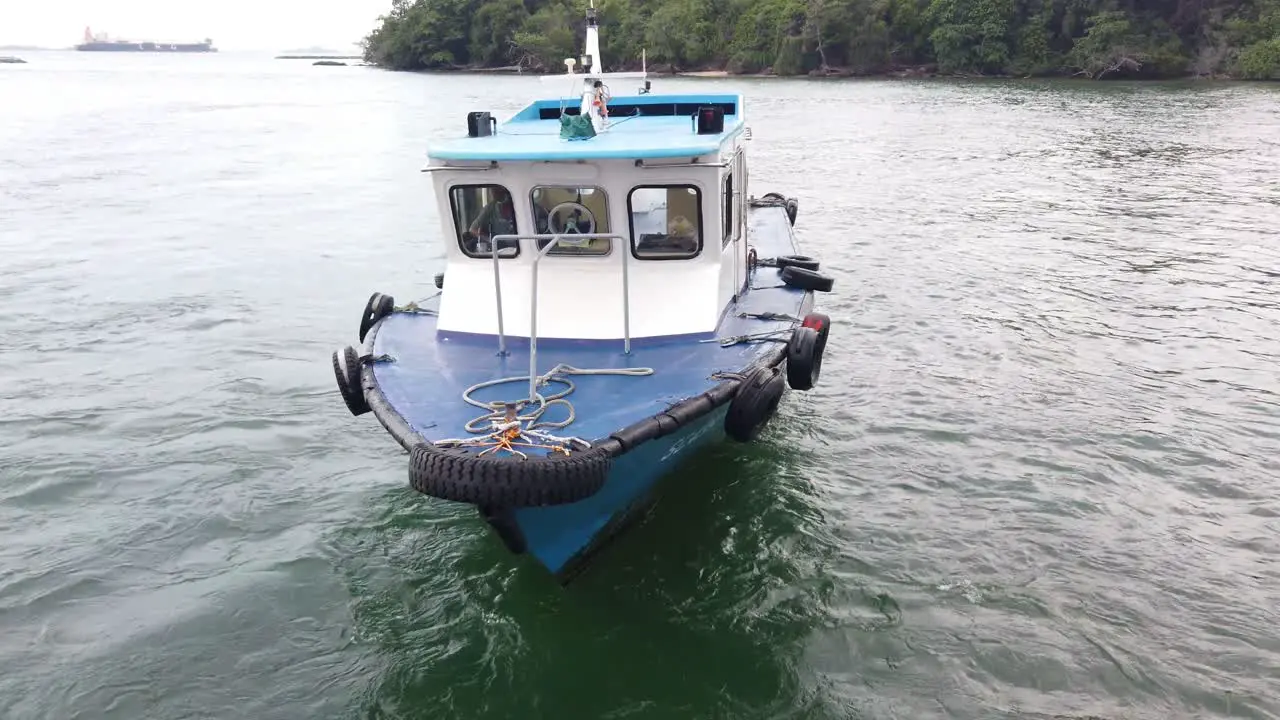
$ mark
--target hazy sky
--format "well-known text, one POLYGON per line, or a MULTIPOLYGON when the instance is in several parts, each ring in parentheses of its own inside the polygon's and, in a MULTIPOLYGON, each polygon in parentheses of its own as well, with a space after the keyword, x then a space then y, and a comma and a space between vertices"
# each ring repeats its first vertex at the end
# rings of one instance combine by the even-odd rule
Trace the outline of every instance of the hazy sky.
POLYGON ((161 41, 197 41, 211 37, 219 50, 256 49, 273 51, 316 44, 346 51, 372 28, 378 16, 390 10, 390 0, 0 0, 0 44, 25 44, 65 48, 81 41, 85 27, 123 39, 151 39, 161 41))

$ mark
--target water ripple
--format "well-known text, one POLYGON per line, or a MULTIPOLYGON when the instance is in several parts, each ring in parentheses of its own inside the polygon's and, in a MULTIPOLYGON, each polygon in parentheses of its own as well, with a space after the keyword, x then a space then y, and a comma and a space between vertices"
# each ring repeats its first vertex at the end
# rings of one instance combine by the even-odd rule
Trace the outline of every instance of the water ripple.
MULTIPOLYGON (((791 395, 759 444, 715 447, 669 481, 654 512, 566 592, 525 559, 512 559, 470 509, 426 500, 405 487, 404 455, 375 422, 351 418, 334 394, 327 353, 354 338, 356 312, 372 290, 425 295, 440 255, 420 148, 456 128, 456 103, 488 102, 500 113, 519 108, 525 79, 497 77, 483 98, 469 78, 365 72, 334 74, 252 58, 124 58, 104 67, 67 52, 0 79, 0 128, 0 334, 8 340, 0 372, 0 715, 7 717, 857 717, 1054 718, 1279 717, 1280 469, 1280 302, 1277 298, 1275 93, 1252 85, 743 81, 751 93, 753 191, 798 194, 801 240, 837 279, 837 292, 818 299, 835 324, 819 392, 791 395), (800 116, 798 102, 818 102, 824 112, 800 116)), ((720 82, 670 81, 673 86, 715 88, 720 82)))

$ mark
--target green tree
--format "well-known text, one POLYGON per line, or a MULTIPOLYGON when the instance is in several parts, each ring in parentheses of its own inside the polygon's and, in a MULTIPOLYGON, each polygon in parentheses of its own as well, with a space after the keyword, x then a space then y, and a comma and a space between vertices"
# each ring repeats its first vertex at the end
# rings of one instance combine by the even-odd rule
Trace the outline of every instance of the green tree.
POLYGON ((482 5, 472 18, 470 32, 470 55, 474 61, 484 65, 495 65, 504 64, 512 59, 515 35, 523 26, 529 16, 522 0, 495 0, 482 5))
MULTIPOLYGON (((607 70, 636 68, 644 55, 656 66, 682 69, 726 68, 733 72, 874 74, 903 68, 936 69, 949 73, 1082 76, 1095 79, 1176 77, 1191 74, 1228 74, 1243 78, 1276 79, 1280 74, 1280 0, 597 0, 602 26, 602 50, 607 70)), ((391 69, 413 70, 518 65, 557 73, 564 58, 582 51, 584 0, 393 0, 391 9, 363 41, 366 60, 391 69)))
POLYGON ((694 68, 713 63, 718 56, 720 48, 711 17, 707 14, 708 6, 696 0, 670 0, 659 5, 650 16, 645 34, 645 44, 654 60, 669 63, 678 68, 694 68))
POLYGON ((1089 77, 1097 79, 1112 74, 1118 77, 1158 77, 1176 74, 1185 67, 1187 59, 1181 52, 1178 41, 1158 27, 1149 28, 1146 33, 1139 32, 1139 28, 1126 13, 1107 10, 1090 18, 1086 35, 1076 43, 1069 57, 1070 64, 1089 77))
POLYGON ((552 2, 539 8, 525 20, 520 29, 514 33, 512 52, 519 64, 547 71, 563 70, 563 61, 566 57, 578 57, 585 31, 581 30, 582 22, 581 13, 576 13, 568 2, 552 2))
POLYGON ((1246 48, 1240 53, 1238 61, 1238 70, 1241 76, 1249 79, 1280 80, 1280 36, 1269 40, 1261 41, 1253 44, 1246 48))
POLYGON ((402 69, 421 69, 447 67, 468 63, 470 59, 468 31, 469 20, 474 3, 470 0, 437 0, 425 1, 394 0, 392 12, 365 42, 365 56, 369 62, 402 69))
POLYGON ((999 73, 1009 66, 1011 57, 1010 46, 1011 22, 1014 18, 1014 0, 933 0, 929 8, 929 15, 936 28, 929 36, 940 68, 947 71, 972 71, 982 73, 999 73))

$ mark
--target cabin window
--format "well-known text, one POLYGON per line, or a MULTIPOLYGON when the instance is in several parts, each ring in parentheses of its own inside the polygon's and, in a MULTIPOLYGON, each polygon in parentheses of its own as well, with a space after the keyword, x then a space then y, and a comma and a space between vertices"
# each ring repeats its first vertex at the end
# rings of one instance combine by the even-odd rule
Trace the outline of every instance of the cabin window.
POLYGON ((702 247, 702 238, 700 193, 696 187, 689 185, 660 185, 635 187, 628 196, 628 207, 633 255, 638 259, 651 260, 688 259, 698 255, 702 247))
MULTIPOLYGON (((479 185, 459 185, 451 188, 450 197, 454 222, 460 247, 465 254, 471 257, 482 258, 492 258, 492 237, 502 235, 518 234, 514 203, 510 193, 504 186, 493 184, 479 185)), ((519 242, 513 239, 499 241, 499 257, 516 257, 519 253, 519 242)))
MULTIPOLYGON (((612 243, 608 238, 580 239, 571 238, 575 234, 607 234, 611 232, 608 214, 607 196, 602 189, 593 187, 537 186, 531 192, 532 213, 536 226, 535 234, 561 234, 565 236, 548 254, 571 256, 598 256, 610 254, 612 243)), ((551 240, 537 240, 538 248, 543 249, 551 240)))
POLYGON ((733 195, 733 175, 730 173, 726 175, 724 183, 722 210, 723 236, 722 247, 728 245, 731 241, 735 233, 735 221, 733 195))

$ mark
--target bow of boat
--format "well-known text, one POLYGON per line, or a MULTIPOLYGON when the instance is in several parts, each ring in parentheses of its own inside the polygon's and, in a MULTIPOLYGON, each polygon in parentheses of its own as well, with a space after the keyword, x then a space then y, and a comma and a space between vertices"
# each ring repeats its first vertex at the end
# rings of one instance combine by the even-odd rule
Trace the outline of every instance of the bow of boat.
POLYGON ((411 487, 436 499, 473 504, 512 552, 530 554, 558 577, 568 578, 649 503, 656 484, 693 451, 722 437, 751 442, 774 415, 787 390, 810 391, 819 379, 831 319, 813 309, 815 294, 833 290, 817 259, 800 254, 794 232, 798 202, 773 192, 757 198, 748 194, 746 105, 738 94, 652 95, 647 78, 635 94, 614 97, 607 83, 645 79, 645 73, 601 73, 595 14, 590 10, 584 71, 557 76, 575 96, 537 99, 502 124, 483 110, 466 114, 466 134, 431 146, 427 168, 438 202, 446 263, 433 297, 401 305, 390 295, 372 294, 361 315, 357 344, 333 353, 332 363, 339 391, 352 414, 372 413, 407 452, 411 487))

